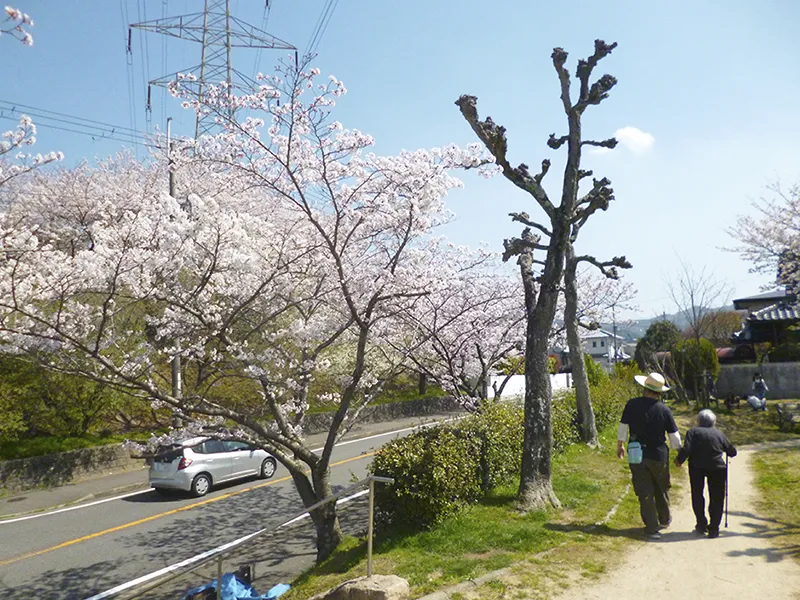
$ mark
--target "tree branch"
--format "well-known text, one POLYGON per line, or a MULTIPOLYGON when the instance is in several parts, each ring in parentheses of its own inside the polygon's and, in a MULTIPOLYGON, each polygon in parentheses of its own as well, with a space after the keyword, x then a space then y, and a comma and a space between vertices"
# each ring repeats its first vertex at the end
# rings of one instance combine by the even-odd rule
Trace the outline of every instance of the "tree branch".
POLYGON ((540 239, 538 235, 533 234, 529 228, 523 230, 521 238, 513 238, 504 240, 504 252, 502 256, 503 261, 506 262, 511 258, 515 256, 521 256, 527 254, 536 249, 542 249, 547 250, 547 247, 538 244, 540 239))
POLYGON ((586 262, 598 268, 605 277, 612 279, 618 279, 619 277, 618 269, 628 269, 632 268, 631 262, 627 261, 626 256, 615 257, 608 261, 598 261, 595 257, 588 255, 584 255, 576 257, 576 263, 582 262, 586 262))
POLYGON ((570 97, 570 76, 568 71, 564 66, 568 57, 568 53, 562 48, 558 47, 553 50, 551 56, 553 63, 558 75, 561 87, 561 98, 565 113, 569 115, 573 109, 570 97))
POLYGON ((523 164, 516 168, 512 167, 508 161, 507 156, 508 147, 505 128, 496 124, 490 117, 480 122, 477 110, 477 97, 463 94, 455 103, 459 108, 463 116, 476 134, 495 159, 497 165, 501 167, 504 176, 518 187, 530 193, 551 219, 555 210, 540 182, 549 167, 549 161, 543 161, 542 173, 536 177, 531 177, 528 171, 527 166, 523 164))
POLYGON ((579 100, 575 107, 578 112, 582 113, 589 104, 598 104, 607 97, 610 90, 618 81, 611 75, 604 75, 590 87, 589 82, 592 73, 597 64, 617 47, 617 43, 608 44, 604 41, 597 39, 595 43, 595 51, 587 60, 579 60, 576 74, 581 83, 579 100))
POLYGON ((603 147, 613 149, 617 146, 618 142, 615 138, 610 138, 602 141, 586 140, 581 142, 581 146, 588 146, 603 147))
POLYGON ((565 143, 569 140, 569 136, 565 135, 558 138, 556 138, 554 133, 550 135, 547 144, 550 148, 554 149, 558 149, 565 143))
POLYGON ((518 213, 514 212, 509 214, 514 222, 519 222, 527 226, 540 230, 545 236, 552 237, 552 232, 542 225, 531 220, 528 214, 524 212, 518 213))
POLYGON ((577 236, 578 232, 588 219, 593 214, 598 210, 607 210, 610 204, 614 199, 614 192, 609 179, 604 177, 600 180, 593 179, 593 188, 584 196, 579 200, 577 206, 579 207, 571 221, 573 225, 572 237, 573 241, 577 236))

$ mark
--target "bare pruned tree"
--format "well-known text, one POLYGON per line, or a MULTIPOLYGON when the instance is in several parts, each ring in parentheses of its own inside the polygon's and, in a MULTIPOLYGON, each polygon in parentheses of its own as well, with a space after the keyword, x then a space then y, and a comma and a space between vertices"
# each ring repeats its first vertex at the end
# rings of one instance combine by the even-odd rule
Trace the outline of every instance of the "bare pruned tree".
POLYGON ((688 336, 698 342, 702 338, 706 338, 715 329, 718 315, 725 313, 719 310, 729 301, 732 291, 730 285, 726 282, 718 280, 715 276, 704 267, 699 272, 681 260, 679 272, 674 280, 668 284, 669 294, 680 315, 682 315, 687 324, 686 329, 688 336))
POLYGON ((525 226, 521 236, 505 241, 504 260, 516 257, 522 275, 527 315, 525 365, 526 386, 524 407, 525 429, 519 498, 521 509, 535 509, 550 505, 558 506, 559 502, 552 488, 552 442, 551 405, 552 393, 548 369, 548 344, 562 284, 566 256, 580 229, 596 211, 607 209, 614 195, 608 179, 594 179, 590 191, 579 197, 580 181, 591 176, 593 172, 580 169, 583 146, 614 148, 618 142, 613 138, 601 141, 583 140, 581 133, 581 119, 586 109, 603 101, 618 80, 607 73, 592 83, 592 73, 599 62, 617 46, 596 39, 594 53, 587 59, 578 61, 576 74, 579 85, 576 101, 572 99, 570 74, 565 65, 569 54, 561 48, 555 48, 551 56, 560 84, 561 99, 568 126, 567 134, 558 137, 552 133, 546 144, 555 150, 567 144, 567 160, 563 178, 560 204, 555 205, 541 184, 551 165, 548 159, 542 160, 540 173, 532 174, 524 163, 515 167, 509 162, 506 130, 489 118, 479 120, 476 96, 463 95, 456 102, 465 118, 481 141, 493 156, 502 173, 510 182, 531 195, 547 219, 539 222, 523 212, 510 214, 513 220, 525 226))
MULTIPOLYGON (((576 399, 577 417, 581 438, 588 446, 595 447, 599 444, 587 373, 583 358, 583 349, 580 337, 578 273, 578 265, 583 262, 597 267, 605 278, 611 280, 619 280, 618 268, 627 269, 633 266, 623 257, 615 257, 609 261, 601 262, 592 256, 575 254, 573 243, 579 231, 576 229, 567 248, 564 287, 565 303, 564 318, 570 355, 573 359, 571 363, 576 399)), ((594 323, 584 324, 585 328, 593 328, 594 323)))

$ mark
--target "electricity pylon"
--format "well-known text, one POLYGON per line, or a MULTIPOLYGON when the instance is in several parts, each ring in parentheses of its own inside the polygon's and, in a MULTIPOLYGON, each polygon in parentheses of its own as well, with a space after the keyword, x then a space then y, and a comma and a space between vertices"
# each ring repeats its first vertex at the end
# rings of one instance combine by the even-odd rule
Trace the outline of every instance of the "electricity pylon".
MULTIPOLYGON (((296 56, 297 50, 294 46, 233 16, 230 10, 230 0, 205 0, 203 12, 159 19, 133 24, 129 27, 191 41, 201 44, 201 63, 179 73, 195 75, 196 80, 182 79, 181 86, 199 99, 209 85, 219 85, 225 82, 229 89, 249 93, 258 88, 258 83, 233 67, 231 53, 233 48, 270 49, 294 50, 296 56)), ((216 126, 214 114, 197 116, 195 138, 207 133, 216 126)), ((177 79, 179 71, 148 82, 147 110, 150 110, 151 86, 167 87, 177 79)), ((130 53, 131 32, 129 28, 128 49, 130 53)))

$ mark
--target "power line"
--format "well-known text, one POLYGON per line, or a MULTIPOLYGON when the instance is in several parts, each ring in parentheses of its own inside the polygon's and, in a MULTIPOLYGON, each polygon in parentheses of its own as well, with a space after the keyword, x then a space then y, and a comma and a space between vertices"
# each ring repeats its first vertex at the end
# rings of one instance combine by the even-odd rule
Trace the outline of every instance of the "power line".
POLYGON ((305 53, 307 55, 314 54, 329 24, 334 11, 336 9, 339 0, 327 0, 313 32, 305 53))
MULTIPOLYGON (((94 132, 85 130, 75 129, 40 121, 36 122, 37 127, 44 127, 91 137, 94 141, 109 140, 138 144, 146 147, 164 149, 150 139, 142 135, 138 139, 131 134, 108 132, 109 131, 94 132)), ((12 121, 17 121, 17 118, 8 115, 0 114, 0 119, 12 121)))
POLYGON ((21 103, 0 99, 0 105, 5 105, 5 109, 17 113, 19 108, 27 110, 45 114, 45 118, 51 118, 46 115, 53 115, 57 117, 79 121, 94 125, 120 130, 126 130, 131 132, 136 135, 144 136, 144 133, 134 129, 122 126, 68 114, 60 112, 36 107, 21 103))

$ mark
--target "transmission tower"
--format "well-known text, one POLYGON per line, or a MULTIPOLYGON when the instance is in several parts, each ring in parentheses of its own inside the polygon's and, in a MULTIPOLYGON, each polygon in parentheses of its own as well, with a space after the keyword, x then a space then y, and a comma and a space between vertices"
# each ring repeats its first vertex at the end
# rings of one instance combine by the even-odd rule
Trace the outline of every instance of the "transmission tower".
MULTIPOLYGON (((163 76, 148 83, 147 98, 147 108, 149 112, 152 86, 166 87, 177 78, 178 73, 193 74, 197 79, 193 81, 183 79, 181 86, 200 99, 208 86, 226 83, 230 90, 236 90, 242 93, 250 93, 258 88, 257 82, 233 67, 231 53, 233 48, 270 49, 293 50, 297 59, 297 49, 292 45, 233 16, 230 10, 230 0, 205 0, 203 12, 194 13, 133 24, 129 27, 128 50, 130 54, 132 28, 153 32, 201 44, 201 56, 199 65, 163 76)), ((205 116, 197 115, 195 137, 208 133, 216 126, 214 114, 205 116)))

